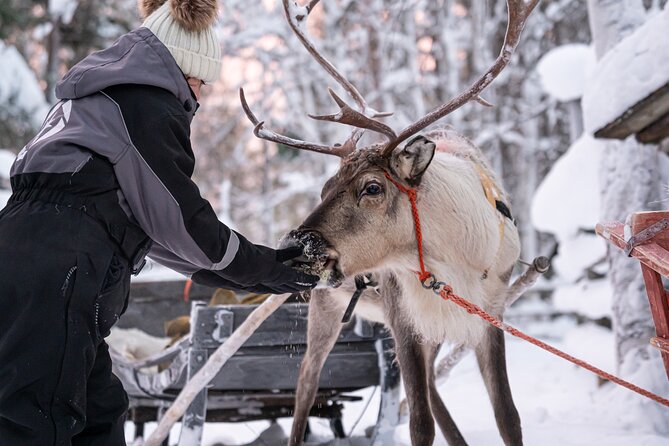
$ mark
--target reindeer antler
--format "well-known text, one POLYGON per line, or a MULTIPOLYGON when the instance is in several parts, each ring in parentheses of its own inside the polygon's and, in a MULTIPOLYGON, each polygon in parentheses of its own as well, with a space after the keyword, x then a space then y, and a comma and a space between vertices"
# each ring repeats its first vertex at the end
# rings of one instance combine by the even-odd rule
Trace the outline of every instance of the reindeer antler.
POLYGON ((395 139, 388 142, 381 154, 387 157, 403 141, 472 100, 489 106, 490 104, 478 96, 499 74, 508 64, 513 53, 519 42, 521 33, 530 14, 537 5, 539 0, 531 0, 527 3, 523 0, 507 0, 508 14, 508 21, 504 41, 499 55, 491 67, 482 75, 465 91, 403 129, 395 139))
POLYGON ((472 100, 486 106, 492 106, 479 95, 501 72, 508 64, 513 53, 519 42, 521 33, 530 14, 540 0, 507 0, 508 20, 504 41, 499 55, 490 68, 482 75, 465 91, 408 126, 397 135, 390 127, 374 118, 387 116, 393 113, 382 113, 372 110, 355 86, 347 79, 324 57, 320 53, 306 35, 303 29, 309 14, 320 0, 311 0, 304 6, 300 6, 293 0, 282 0, 283 8, 290 27, 307 50, 314 58, 354 100, 360 109, 359 111, 350 106, 330 88, 329 93, 340 109, 338 113, 326 115, 309 115, 312 119, 341 123, 357 127, 343 145, 327 146, 294 139, 264 128, 264 121, 259 121, 251 111, 240 88, 240 97, 245 113, 254 125, 254 134, 259 138, 287 145, 295 148, 344 157, 356 150, 357 143, 367 129, 382 134, 389 139, 381 154, 386 157, 403 141, 472 100))
MULTIPOLYGON (((325 115, 316 115, 308 114, 313 119, 348 124, 363 129, 368 129, 385 135, 390 141, 396 138, 395 132, 388 126, 357 111, 348 105, 329 87, 328 92, 340 108, 339 112, 335 114, 325 115)), ((393 113, 385 112, 380 113, 375 113, 374 117, 383 117, 388 116, 393 113)))
POLYGON ((292 30, 309 53, 354 100, 360 109, 359 111, 350 106, 329 87, 328 91, 340 109, 338 113, 326 115, 309 115, 312 119, 341 123, 353 126, 357 128, 342 145, 328 146, 316 144, 294 139, 263 128, 264 122, 258 120, 252 112, 244 96, 243 90, 240 90, 240 97, 245 113, 254 125, 254 133, 257 137, 291 146, 295 148, 335 155, 343 158, 354 151, 365 130, 370 130, 383 134, 391 141, 396 138, 395 132, 387 125, 372 118, 390 116, 392 112, 378 112, 370 108, 363 97, 354 85, 333 66, 316 48, 306 35, 303 28, 310 13, 320 0, 312 0, 303 7, 298 6, 296 2, 289 0, 283 0, 283 7, 288 22, 292 30), (371 117, 365 113, 371 113, 371 117))
POLYGON ((264 128, 264 121, 259 121, 250 108, 246 100, 243 88, 240 88, 239 93, 242 107, 246 115, 254 126, 254 135, 258 138, 286 145, 299 149, 343 157, 351 152, 345 153, 349 149, 342 146, 334 146, 334 147, 313 143, 311 143, 289 137, 264 128))

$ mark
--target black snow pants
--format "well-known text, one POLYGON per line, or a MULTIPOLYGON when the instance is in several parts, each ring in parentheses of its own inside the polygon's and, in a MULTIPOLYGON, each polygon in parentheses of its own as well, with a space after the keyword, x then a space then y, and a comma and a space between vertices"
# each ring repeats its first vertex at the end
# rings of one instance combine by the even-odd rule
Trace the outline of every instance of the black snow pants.
POLYGON ((129 289, 130 268, 101 224, 85 212, 85 204, 76 198, 53 194, 48 198, 12 200, 0 213, 0 446, 30 446, 73 445, 114 446, 124 445, 124 423, 128 405, 127 396, 118 378, 112 374, 110 356, 104 338, 125 308, 129 289))

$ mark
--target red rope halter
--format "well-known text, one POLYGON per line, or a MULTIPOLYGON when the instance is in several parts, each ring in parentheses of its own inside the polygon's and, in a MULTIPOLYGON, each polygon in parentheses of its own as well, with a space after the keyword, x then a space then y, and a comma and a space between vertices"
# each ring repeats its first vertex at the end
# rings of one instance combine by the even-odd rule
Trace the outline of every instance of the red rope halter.
POLYGON ((592 372, 604 379, 611 381, 665 406, 669 408, 669 399, 660 396, 600 369, 582 360, 568 354, 505 323, 491 315, 475 304, 454 293, 453 289, 448 285, 438 281, 433 274, 426 270, 424 262, 423 247, 423 238, 417 206, 417 189, 408 188, 394 180, 386 171, 386 176, 400 191, 408 196, 410 201, 414 223, 419 257, 420 271, 417 272, 420 280, 425 288, 431 289, 443 299, 455 303, 469 313, 477 316, 503 331, 533 344, 576 365, 592 372), (426 284, 429 278, 431 283, 426 284))

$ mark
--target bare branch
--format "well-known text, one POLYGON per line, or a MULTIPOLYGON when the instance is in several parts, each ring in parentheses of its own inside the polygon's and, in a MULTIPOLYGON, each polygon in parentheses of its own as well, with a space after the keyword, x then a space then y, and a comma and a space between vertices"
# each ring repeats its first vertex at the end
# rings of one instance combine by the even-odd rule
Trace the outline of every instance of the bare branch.
POLYGON ((323 57, 306 35, 304 29, 309 14, 318 1, 312 0, 306 7, 307 14, 296 11, 297 3, 292 0, 283 0, 284 11, 289 24, 291 28, 303 45, 312 56, 347 92, 354 100, 360 108, 363 114, 367 108, 367 103, 354 85, 341 74, 332 63, 323 57))
POLYGON ((408 138, 472 100, 483 101, 479 95, 501 72, 508 64, 513 53, 518 45, 522 31, 529 15, 537 4, 539 0, 531 0, 527 3, 523 0, 507 0, 508 14, 508 20, 505 38, 498 57, 490 68, 483 74, 465 91, 449 101, 403 129, 395 140, 391 140, 382 151, 383 156, 389 156, 397 145, 408 138))
POLYGON ((304 6, 300 6, 293 0, 283 0, 283 8, 290 27, 302 44, 316 61, 340 84, 355 101, 361 110, 359 112, 348 105, 332 90, 328 89, 331 95, 340 108, 339 113, 328 115, 308 115, 314 119, 341 123, 353 126, 357 128, 342 145, 328 146, 297 140, 264 128, 264 121, 260 121, 252 112, 246 100, 243 92, 240 88, 240 99, 244 110, 248 118, 254 125, 254 134, 259 138, 287 145, 295 148, 344 157, 356 150, 356 146, 366 128, 385 135, 389 140, 396 138, 395 132, 387 125, 375 120, 374 117, 384 117, 393 114, 385 112, 380 113, 370 109, 362 96, 353 84, 344 77, 326 58, 322 56, 305 34, 304 30, 309 14, 319 2, 319 0, 311 0, 304 6), (373 113, 373 117, 366 116, 366 112, 373 113))

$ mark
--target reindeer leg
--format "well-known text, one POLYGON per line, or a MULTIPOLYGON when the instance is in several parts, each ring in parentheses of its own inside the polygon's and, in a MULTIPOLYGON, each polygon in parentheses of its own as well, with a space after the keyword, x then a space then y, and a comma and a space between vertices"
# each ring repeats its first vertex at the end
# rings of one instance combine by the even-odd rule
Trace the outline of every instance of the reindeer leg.
POLYGON ((290 446, 294 446, 303 444, 309 413, 314 402, 318 387, 321 371, 327 357, 335 344, 341 330, 341 310, 330 301, 327 289, 312 290, 309 308, 307 342, 307 349, 301 364, 297 387, 294 416, 289 443, 290 446))
POLYGON ((395 341, 395 347, 409 407, 409 425, 412 446, 429 446, 433 444, 435 434, 434 421, 430 409, 427 373, 423 350, 411 327, 399 308, 399 300, 402 296, 400 289, 394 277, 388 277, 382 287, 385 307, 392 334, 395 341))
POLYGON ((433 415, 442 433, 450 446, 465 446, 466 442, 447 409, 437 390, 434 365, 440 345, 436 344, 423 344, 423 351, 427 373, 430 403, 433 415))
POLYGON ((510 446, 519 446, 523 444, 520 418, 513 400, 507 374, 505 354, 505 345, 503 332, 492 326, 487 328, 484 339, 475 349, 476 355, 481 373, 492 404, 498 428, 505 445, 510 446))

